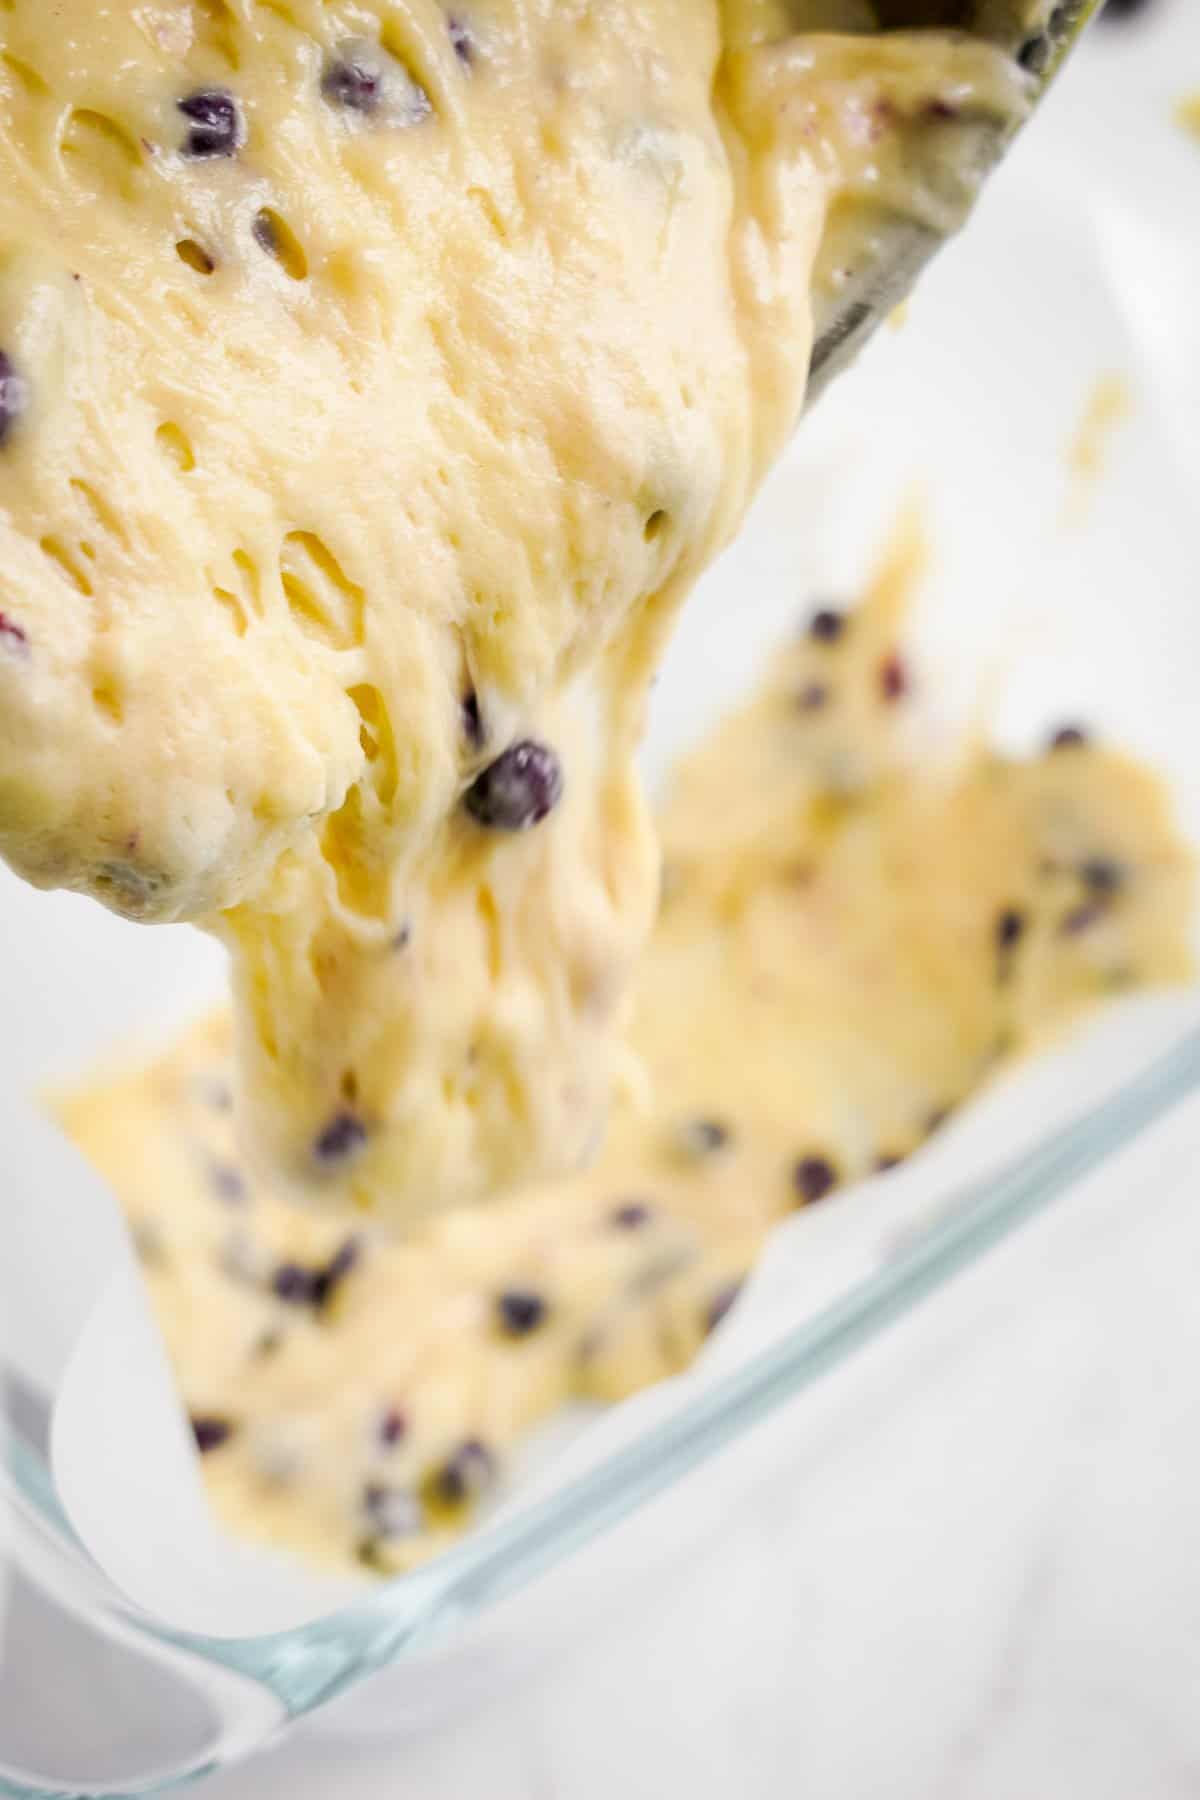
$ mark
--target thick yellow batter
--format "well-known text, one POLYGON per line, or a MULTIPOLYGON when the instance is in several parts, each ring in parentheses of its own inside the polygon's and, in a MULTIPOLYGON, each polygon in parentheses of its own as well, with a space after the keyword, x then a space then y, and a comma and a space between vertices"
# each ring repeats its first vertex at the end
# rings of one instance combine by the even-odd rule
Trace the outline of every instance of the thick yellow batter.
POLYGON ((65 1102, 65 1123, 125 1204, 221 1516, 234 1529, 331 1562, 398 1570, 427 1555, 466 1521, 524 1430, 571 1397, 612 1399, 682 1367, 729 1304, 772 1222, 906 1156, 992 1071, 1101 998, 1187 975, 1192 871, 1155 778, 1067 726, 1041 755, 1015 762, 973 746, 948 767, 914 766, 902 747, 913 679, 896 639, 913 557, 899 550, 856 613, 816 612, 779 655, 760 694, 678 770, 662 823, 667 865, 661 913, 636 985, 633 1044, 645 1062, 647 1102, 620 1109, 601 1160, 586 1174, 484 1207, 446 1212, 404 1243, 373 1235, 358 1216, 297 1211, 246 1169, 232 1134, 229 1020, 206 1022, 154 1067, 100 1082, 65 1102))
POLYGON ((809 353, 812 270, 830 287, 851 281, 882 220, 904 213, 940 230, 971 122, 1020 114, 1027 79, 996 47, 946 36, 872 33, 881 15, 863 0, 460 0, 6 0, 0 7, 0 852, 31 882, 86 891, 133 919, 206 921, 232 947, 245 1130, 280 1183, 405 1216, 501 1190, 525 1170, 573 1165, 602 1128, 628 971, 652 914, 657 865, 632 762, 647 681, 677 602, 734 526, 800 408, 809 353))

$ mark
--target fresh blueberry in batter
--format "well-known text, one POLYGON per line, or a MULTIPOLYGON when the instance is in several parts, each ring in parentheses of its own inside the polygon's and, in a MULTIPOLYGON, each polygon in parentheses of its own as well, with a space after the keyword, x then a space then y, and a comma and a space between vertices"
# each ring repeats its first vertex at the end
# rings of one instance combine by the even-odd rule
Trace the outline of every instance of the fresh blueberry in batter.
POLYGON ((825 1198, 836 1186, 838 1181, 837 1171, 829 1159, 819 1155, 810 1155, 797 1160, 792 1171, 792 1184, 800 1198, 807 1205, 825 1198))
POLYGON ((314 1146, 314 1156, 318 1162, 328 1165, 344 1162, 357 1153, 366 1145, 367 1131, 361 1120, 349 1111, 343 1111, 335 1116, 316 1139, 314 1146))
POLYGON ((245 142, 245 126, 239 105, 233 95, 222 89, 206 89, 195 91, 178 102, 178 109, 193 125, 186 134, 182 146, 183 154, 194 159, 234 156, 245 142))
POLYGON ((464 802, 468 813, 479 825, 492 829, 513 832, 528 829, 543 821, 555 808, 562 796, 563 776, 559 759, 552 749, 533 740, 523 740, 513 745, 482 772, 467 791, 464 802))
POLYGON ((197 1450, 203 1455, 214 1451, 224 1445, 233 1435, 234 1427, 231 1421, 222 1417, 198 1415, 192 1417, 190 1421, 197 1450))
POLYGON ((538 1329, 546 1320, 549 1310, 545 1299, 535 1291, 526 1289, 509 1289, 499 1295, 496 1303, 499 1322, 505 1334, 512 1337, 523 1337, 538 1329))
POLYGON ((8 354, 0 349, 0 449, 8 442, 18 421, 28 408, 29 396, 28 384, 17 370, 8 354))

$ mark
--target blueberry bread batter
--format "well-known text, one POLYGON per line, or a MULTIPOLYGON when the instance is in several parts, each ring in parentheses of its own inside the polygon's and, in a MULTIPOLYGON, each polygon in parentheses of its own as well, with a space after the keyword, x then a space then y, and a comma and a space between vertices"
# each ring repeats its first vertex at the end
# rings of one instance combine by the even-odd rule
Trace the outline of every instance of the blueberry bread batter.
POLYGON ((980 121, 1018 118, 1030 78, 997 47, 961 36, 883 32, 896 10, 857 0, 454 0, 6 0, 0 7, 0 852, 32 883, 83 890, 133 919, 205 921, 233 950, 241 1129, 278 1185, 402 1217, 506 1189, 522 1172, 574 1165, 602 1128, 631 962, 653 914, 657 861, 632 761, 649 679, 676 604, 731 531, 802 405, 813 293, 852 282, 884 219, 903 215, 941 233, 961 213, 963 148, 980 121))
POLYGON ((1156 779, 1073 724, 1057 728, 1041 753, 1013 761, 972 745, 947 767, 913 763, 903 743, 920 690, 896 640, 913 557, 899 549, 857 611, 818 607, 779 654, 759 694, 678 769, 661 822, 666 859, 662 910, 637 979, 632 1041, 645 1069, 591 1170, 485 1206, 442 1213, 403 1241, 388 1240, 356 1215, 294 1209, 244 1165, 232 1131, 231 1028, 225 1015, 202 1024, 159 1063, 78 1092, 62 1106, 69 1131, 118 1192, 131 1222, 220 1517, 234 1530, 333 1563, 403 1570, 464 1525, 527 1429, 570 1398, 615 1399, 684 1366, 728 1308, 772 1223, 906 1157, 995 1069, 1110 994, 1187 976, 1192 873, 1156 779))

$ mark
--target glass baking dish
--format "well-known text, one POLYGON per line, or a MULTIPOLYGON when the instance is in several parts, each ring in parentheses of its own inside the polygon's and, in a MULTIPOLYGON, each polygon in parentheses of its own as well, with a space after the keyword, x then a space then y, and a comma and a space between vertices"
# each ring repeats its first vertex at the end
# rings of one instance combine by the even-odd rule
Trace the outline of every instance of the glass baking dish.
MULTIPOLYGON (((265 1632, 196 1630, 158 1616, 92 1557, 60 1492, 50 1416, 58 1384, 96 1299, 97 1265, 129 1266, 115 1209, 38 1114, 31 1093, 43 1077, 79 1068, 133 1028, 168 1028, 208 996, 221 973, 216 951, 187 932, 138 933, 68 898, 34 896, 5 879, 0 904, 9 954, 0 1058, 0 1141, 10 1240, 4 1279, 8 1515, 0 1528, 6 1656, 0 1688, 0 1792, 18 1795, 147 1793, 237 1759, 315 1710, 342 1731, 410 1731, 447 1712, 465 1713, 573 1638, 658 1563, 701 1553, 799 1437, 826 1455, 856 1351, 890 1330, 1020 1225, 1050 1208, 1200 1085, 1200 991, 1123 1002, 1052 1054, 1000 1082, 899 1172, 786 1225, 738 1309, 693 1372, 546 1444, 499 1510, 435 1563, 301 1623, 265 1632), (53 1268, 28 1248, 57 1244, 53 1268)), ((1191 592, 1199 531, 1192 502, 1200 328, 1191 315, 1199 260, 1175 239, 1171 207, 1200 189, 1200 157, 1159 129, 1154 70, 1115 45, 1097 44, 1067 80, 1056 120, 1020 146, 986 198, 968 244, 955 246, 925 280, 900 337, 887 330, 823 403, 762 498, 746 536, 709 578, 686 620, 658 696, 649 761, 656 772, 729 701, 812 593, 853 591, 899 507, 919 485, 936 554, 912 634, 913 653, 947 727, 985 713, 1001 742, 1027 744, 1060 717, 1085 718, 1167 772, 1185 831, 1200 844, 1200 760, 1192 755, 1200 697, 1200 625, 1191 592), (1117 379, 1128 402, 1091 478, 1067 454, 1098 382, 1117 379), (1145 107, 1144 141, 1118 171, 1095 153, 1119 59, 1124 105, 1145 107)), ((1146 55, 1170 58, 1200 37, 1178 9, 1146 55)), ((143 1480, 136 1447, 114 1437, 103 1483, 143 1480)))

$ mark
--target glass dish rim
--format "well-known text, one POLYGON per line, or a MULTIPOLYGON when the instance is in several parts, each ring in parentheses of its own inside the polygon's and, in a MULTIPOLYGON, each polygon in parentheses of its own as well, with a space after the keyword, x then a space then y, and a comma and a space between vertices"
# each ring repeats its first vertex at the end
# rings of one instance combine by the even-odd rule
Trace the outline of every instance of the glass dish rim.
MULTIPOLYGON (((297 1718, 335 1698, 361 1680, 426 1649, 452 1624, 482 1615, 634 1512, 846 1359, 1055 1202, 1200 1087, 1200 1026, 1192 1026, 1127 1079, 1008 1161, 961 1185, 938 1203, 933 1220, 838 1297, 693 1395, 672 1415, 550 1494, 513 1507, 495 1521, 483 1523, 436 1559, 303 1626, 251 1637, 225 1638, 179 1630, 154 1621, 108 1588, 103 1610, 152 1645, 181 1651, 254 1681, 273 1694, 289 1717, 297 1718)), ((64 1547, 81 1550, 58 1503, 46 1460, 15 1430, 5 1441, 3 1460, 19 1495, 64 1547)))

